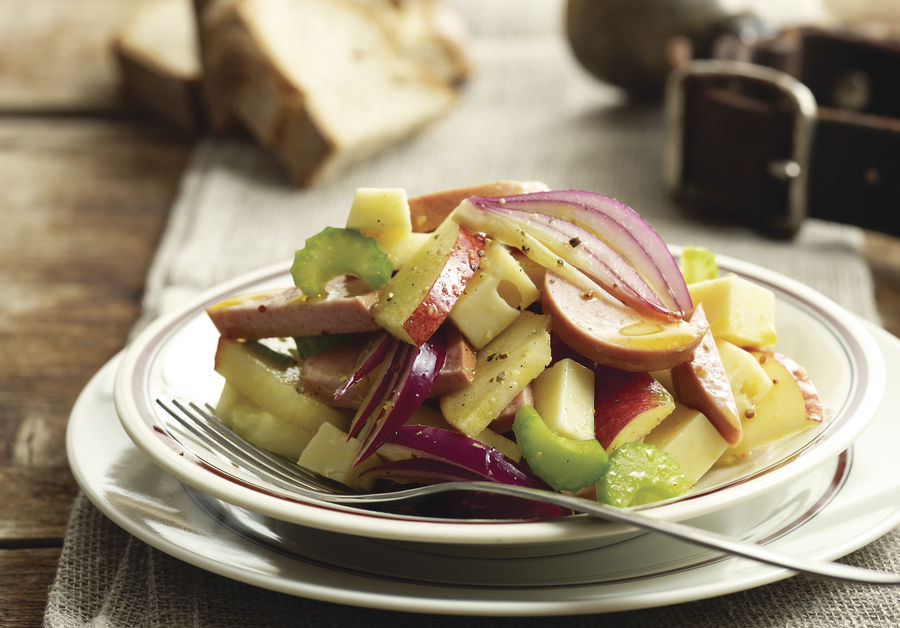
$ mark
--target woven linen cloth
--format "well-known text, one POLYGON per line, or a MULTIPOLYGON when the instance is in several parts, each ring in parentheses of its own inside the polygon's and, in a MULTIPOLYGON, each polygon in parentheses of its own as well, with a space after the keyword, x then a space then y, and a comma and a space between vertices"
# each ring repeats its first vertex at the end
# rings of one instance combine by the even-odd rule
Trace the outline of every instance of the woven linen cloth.
MULTIPOLYGON (((675 210, 662 189, 663 122, 660 107, 631 106, 619 92, 592 79, 575 64, 562 37, 561 2, 509 0, 483 3, 461 3, 473 28, 471 51, 475 72, 455 110, 416 137, 310 190, 292 188, 276 161, 246 140, 222 138, 201 141, 187 170, 166 231, 148 277, 143 315, 135 330, 206 287, 267 264, 289 259, 305 238, 327 225, 342 225, 355 189, 364 186, 403 187, 413 194, 500 179, 542 180, 556 188, 582 188, 616 197, 640 211, 673 244, 696 244, 779 271, 810 285, 867 319, 876 320, 871 278, 860 253, 862 233, 852 228, 810 220, 793 242, 763 240, 747 228, 691 222, 675 210)), ((828 582, 801 577, 713 599, 635 611, 561 618, 501 618, 436 616, 374 610, 298 598, 245 585, 188 565, 131 537, 103 515, 82 495, 77 498, 45 614, 46 626, 415 626, 718 626, 900 626, 900 596, 896 590, 828 582)), ((849 563, 900 572, 900 531, 895 531, 844 559, 849 563)))

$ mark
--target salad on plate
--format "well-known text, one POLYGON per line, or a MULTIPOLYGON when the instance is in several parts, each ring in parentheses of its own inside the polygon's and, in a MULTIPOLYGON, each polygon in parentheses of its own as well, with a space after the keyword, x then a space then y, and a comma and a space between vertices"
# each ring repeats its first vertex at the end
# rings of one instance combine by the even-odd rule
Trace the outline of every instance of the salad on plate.
MULTIPOLYGON (((500 182, 410 198, 402 188, 361 188, 355 193, 345 227, 323 229, 297 251, 290 271, 295 285, 259 293, 235 295, 206 309, 219 334, 214 368, 226 380, 215 413, 246 440, 296 461, 299 465, 361 490, 380 490, 393 484, 480 480, 552 489, 628 507, 684 496, 711 468, 743 461, 768 445, 823 422, 823 405, 804 368, 776 350, 775 295, 769 290, 735 274, 720 274, 713 254, 699 247, 685 247, 678 260, 641 215, 614 199, 582 190, 551 190, 539 183, 500 182)), ((570 515, 557 507, 482 495, 483 499, 441 497, 439 516, 526 518, 570 515)))

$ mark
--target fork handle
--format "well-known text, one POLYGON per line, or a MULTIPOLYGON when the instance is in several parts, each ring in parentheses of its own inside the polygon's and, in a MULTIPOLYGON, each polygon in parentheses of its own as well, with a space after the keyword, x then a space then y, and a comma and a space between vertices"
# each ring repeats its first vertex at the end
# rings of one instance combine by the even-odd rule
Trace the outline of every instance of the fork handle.
POLYGON ((743 541, 714 532, 681 523, 660 520, 632 511, 622 509, 586 499, 538 489, 487 482, 452 482, 427 486, 429 493, 435 493, 460 490, 486 492, 529 499, 557 505, 599 518, 666 535, 689 543, 796 572, 829 579, 879 585, 900 585, 900 575, 894 574, 833 562, 804 559, 774 552, 759 544, 743 541))

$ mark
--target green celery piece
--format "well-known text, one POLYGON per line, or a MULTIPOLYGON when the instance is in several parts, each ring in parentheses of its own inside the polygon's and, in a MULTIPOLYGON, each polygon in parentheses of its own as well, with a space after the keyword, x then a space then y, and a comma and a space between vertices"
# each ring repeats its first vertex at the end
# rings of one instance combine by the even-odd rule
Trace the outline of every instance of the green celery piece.
POLYGON ((689 246, 684 248, 680 258, 680 268, 686 283, 690 284, 702 281, 716 278, 719 272, 714 254, 706 248, 697 246, 689 246))
POLYGON ((606 472, 608 461, 607 453, 596 439, 584 440, 576 440, 560 435, 549 428, 533 406, 525 405, 518 410, 514 419, 513 430, 523 456, 532 470, 536 474, 555 490, 575 492, 596 483, 606 472))
POLYGON ((649 444, 633 441, 622 445, 612 452, 609 458, 609 469, 597 484, 597 497, 599 501, 615 506, 622 507, 636 506, 679 496, 685 493, 688 488, 687 482, 678 462, 666 453, 654 446, 649 444))
POLYGON ((338 276, 351 275, 360 278, 373 288, 378 288, 385 284, 391 276, 394 269, 393 263, 374 238, 368 237, 353 229, 326 227, 324 230, 306 240, 305 247, 296 251, 291 269, 291 274, 295 284, 301 291, 310 296, 322 296, 325 292, 325 284, 331 279, 338 276))

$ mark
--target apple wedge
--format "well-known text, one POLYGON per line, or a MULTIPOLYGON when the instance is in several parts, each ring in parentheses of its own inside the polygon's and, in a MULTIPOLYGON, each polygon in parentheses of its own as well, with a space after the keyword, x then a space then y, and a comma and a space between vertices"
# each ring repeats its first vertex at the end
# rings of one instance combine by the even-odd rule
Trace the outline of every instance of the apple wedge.
POLYGON ((754 414, 742 418, 743 438, 739 444, 726 450, 720 461, 725 464, 739 462, 756 450, 768 444, 818 425, 823 421, 824 413, 822 402, 814 385, 805 370, 791 358, 783 354, 767 350, 751 351, 774 384, 771 389, 756 405, 754 414))
POLYGON ((734 395, 739 417, 752 416, 755 412, 756 403, 764 397, 771 390, 773 383, 754 355, 749 351, 725 340, 716 340, 716 345, 724 367, 729 379, 734 395))
POLYGON ((433 334, 446 318, 479 265, 485 249, 485 241, 482 236, 474 234, 450 221, 446 221, 438 228, 412 257, 387 283, 381 290, 374 317, 377 323, 396 337, 413 345, 421 345, 433 334))
POLYGON ((586 292, 548 271, 545 278, 542 300, 544 312, 552 317, 552 331, 568 345, 584 356, 596 362, 635 372, 656 371, 666 369, 688 360, 708 329, 706 323, 694 319, 669 322, 643 316, 601 290, 586 292))
MULTIPOLYGON (((741 423, 730 381, 711 332, 707 331, 695 349, 690 360, 671 367, 672 386, 679 401, 702 412, 730 445, 735 445, 740 442, 742 435, 741 423)), ((706 321, 702 304, 695 309, 692 320, 702 324, 706 321)))
POLYGON ((646 372, 635 373, 601 365, 597 365, 594 370, 595 389, 594 394, 594 422, 595 436, 609 453, 624 443, 632 441, 640 441, 675 409, 675 402, 672 396, 656 379, 646 372))
POLYGON ((551 360, 549 317, 523 311, 516 320, 478 353, 474 378, 470 385, 439 397, 440 408, 446 420, 457 429, 467 435, 474 438, 485 428, 544 370, 551 360))
POLYGON ((297 424, 311 431, 317 430, 322 423, 329 422, 345 430, 349 422, 348 413, 322 403, 310 395, 297 390, 301 382, 299 366, 291 356, 281 353, 254 341, 243 342, 220 337, 214 360, 214 369, 244 397, 269 413, 284 418, 287 425, 297 424))
POLYGON ((226 382, 216 405, 216 414, 239 435, 248 442, 291 459, 296 460, 317 431, 295 415, 277 414, 264 409, 241 393, 230 383, 226 382))

